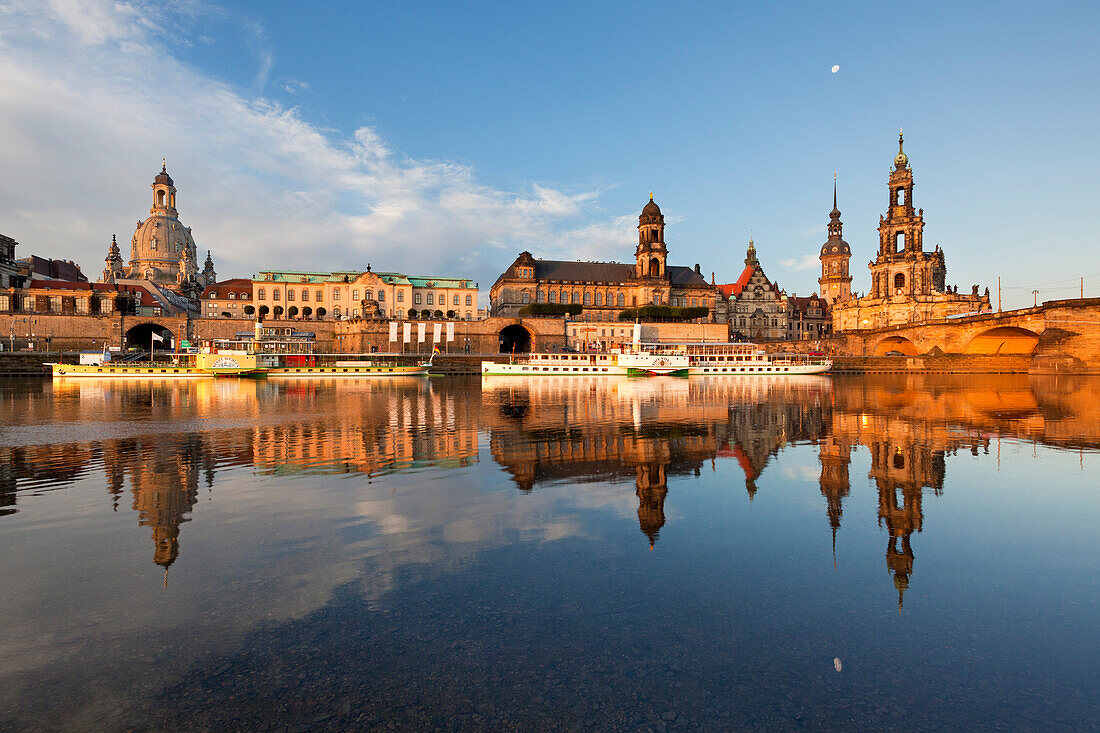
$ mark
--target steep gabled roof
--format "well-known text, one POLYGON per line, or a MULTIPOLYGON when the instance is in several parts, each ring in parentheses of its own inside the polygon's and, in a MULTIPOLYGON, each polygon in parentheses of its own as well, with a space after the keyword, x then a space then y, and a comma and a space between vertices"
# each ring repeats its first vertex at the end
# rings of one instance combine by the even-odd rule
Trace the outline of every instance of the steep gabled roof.
POLYGON ((723 284, 716 286, 726 300, 733 296, 739 295, 742 290, 749 280, 755 270, 755 266, 751 265, 746 265, 740 276, 734 283, 723 284))

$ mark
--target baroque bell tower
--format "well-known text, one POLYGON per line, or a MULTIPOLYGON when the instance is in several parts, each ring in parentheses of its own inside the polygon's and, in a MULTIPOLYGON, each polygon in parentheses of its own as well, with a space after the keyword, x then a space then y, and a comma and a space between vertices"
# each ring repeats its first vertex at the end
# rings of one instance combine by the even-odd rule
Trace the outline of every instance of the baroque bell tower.
POLYGON ((666 274, 667 251, 664 239, 664 217, 659 207, 653 200, 653 194, 650 192, 650 199, 641 212, 638 225, 639 241, 636 251, 636 263, 635 276, 639 278, 664 278, 666 274))
POLYGON ((828 238, 821 249, 819 257, 821 264, 821 275, 819 279, 820 296, 831 306, 839 302, 844 302, 852 298, 851 289, 852 279, 849 268, 851 253, 849 245, 843 240, 841 216, 837 203, 836 179, 834 174, 834 202, 828 226, 828 238))

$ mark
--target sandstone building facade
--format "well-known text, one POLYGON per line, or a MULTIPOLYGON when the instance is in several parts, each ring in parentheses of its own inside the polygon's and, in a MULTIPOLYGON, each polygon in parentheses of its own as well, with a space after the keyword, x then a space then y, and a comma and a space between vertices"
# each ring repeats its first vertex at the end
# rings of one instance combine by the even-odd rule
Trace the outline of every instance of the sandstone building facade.
POLYGON ((529 252, 523 252, 489 289, 493 316, 516 317, 526 305, 540 303, 581 305, 583 310, 576 320, 614 322, 624 309, 650 305, 709 308, 713 320, 717 293, 713 283, 707 283, 696 264, 695 269, 667 264, 668 251, 664 236, 665 224, 663 213, 651 197, 639 216, 638 237, 634 263, 562 261, 537 259, 529 252))
POLYGON ((758 259, 754 242, 750 239, 742 272, 735 282, 718 286, 719 291, 728 301, 728 314, 730 329, 734 336, 741 339, 762 340, 776 340, 786 338, 788 331, 788 300, 785 293, 767 277, 758 259))
MULTIPOLYGON (((237 308, 217 309, 217 313, 229 312, 235 316, 251 317, 254 313, 263 318, 269 317, 310 320, 385 319, 423 319, 476 320, 479 285, 471 279, 406 275, 398 272, 374 272, 369 265, 366 270, 322 272, 308 271, 263 270, 250 283, 251 304, 237 308)), ((239 304, 244 289, 229 289, 226 294, 233 294, 239 304)), ((208 289, 203 300, 210 300, 216 292, 208 289)))
MULTIPOLYGON (((913 207, 913 173, 903 146, 903 138, 899 134, 899 150, 888 180, 889 202, 886 215, 879 218, 879 249, 876 259, 868 264, 872 278, 871 292, 860 298, 838 299, 833 308, 833 331, 861 330, 942 318, 952 315, 989 310, 988 288, 983 296, 979 294, 977 284, 970 293, 960 294, 946 285, 946 268, 944 254, 938 245, 931 253, 923 250, 923 210, 913 207)), ((836 260, 829 244, 828 265, 838 263, 843 253, 838 250, 836 260)), ((822 250, 823 280, 825 276, 826 253, 822 250)), ((836 231, 839 239, 839 212, 835 212, 836 231)))

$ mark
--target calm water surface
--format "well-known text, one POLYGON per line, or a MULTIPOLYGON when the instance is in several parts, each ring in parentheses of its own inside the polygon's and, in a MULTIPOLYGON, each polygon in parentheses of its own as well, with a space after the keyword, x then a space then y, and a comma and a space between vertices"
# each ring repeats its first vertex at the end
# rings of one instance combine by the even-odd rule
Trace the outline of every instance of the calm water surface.
POLYGON ((516 379, 321 382, 7 383, 0 390, 0 730, 385 729, 763 729, 816 728, 1096 730, 1100 657, 1097 528, 1100 517, 1100 379, 992 376, 923 378, 516 379))

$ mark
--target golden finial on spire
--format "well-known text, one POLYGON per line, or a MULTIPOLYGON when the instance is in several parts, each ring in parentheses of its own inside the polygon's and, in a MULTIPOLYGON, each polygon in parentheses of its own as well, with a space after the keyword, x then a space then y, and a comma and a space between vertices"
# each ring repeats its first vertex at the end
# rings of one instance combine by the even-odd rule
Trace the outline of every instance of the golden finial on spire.
POLYGON ((164 157, 162 157, 162 170, 166 170, 166 158, 164 157))
POLYGON ((653 201, 654 195, 652 191, 649 194, 650 200, 653 201))

